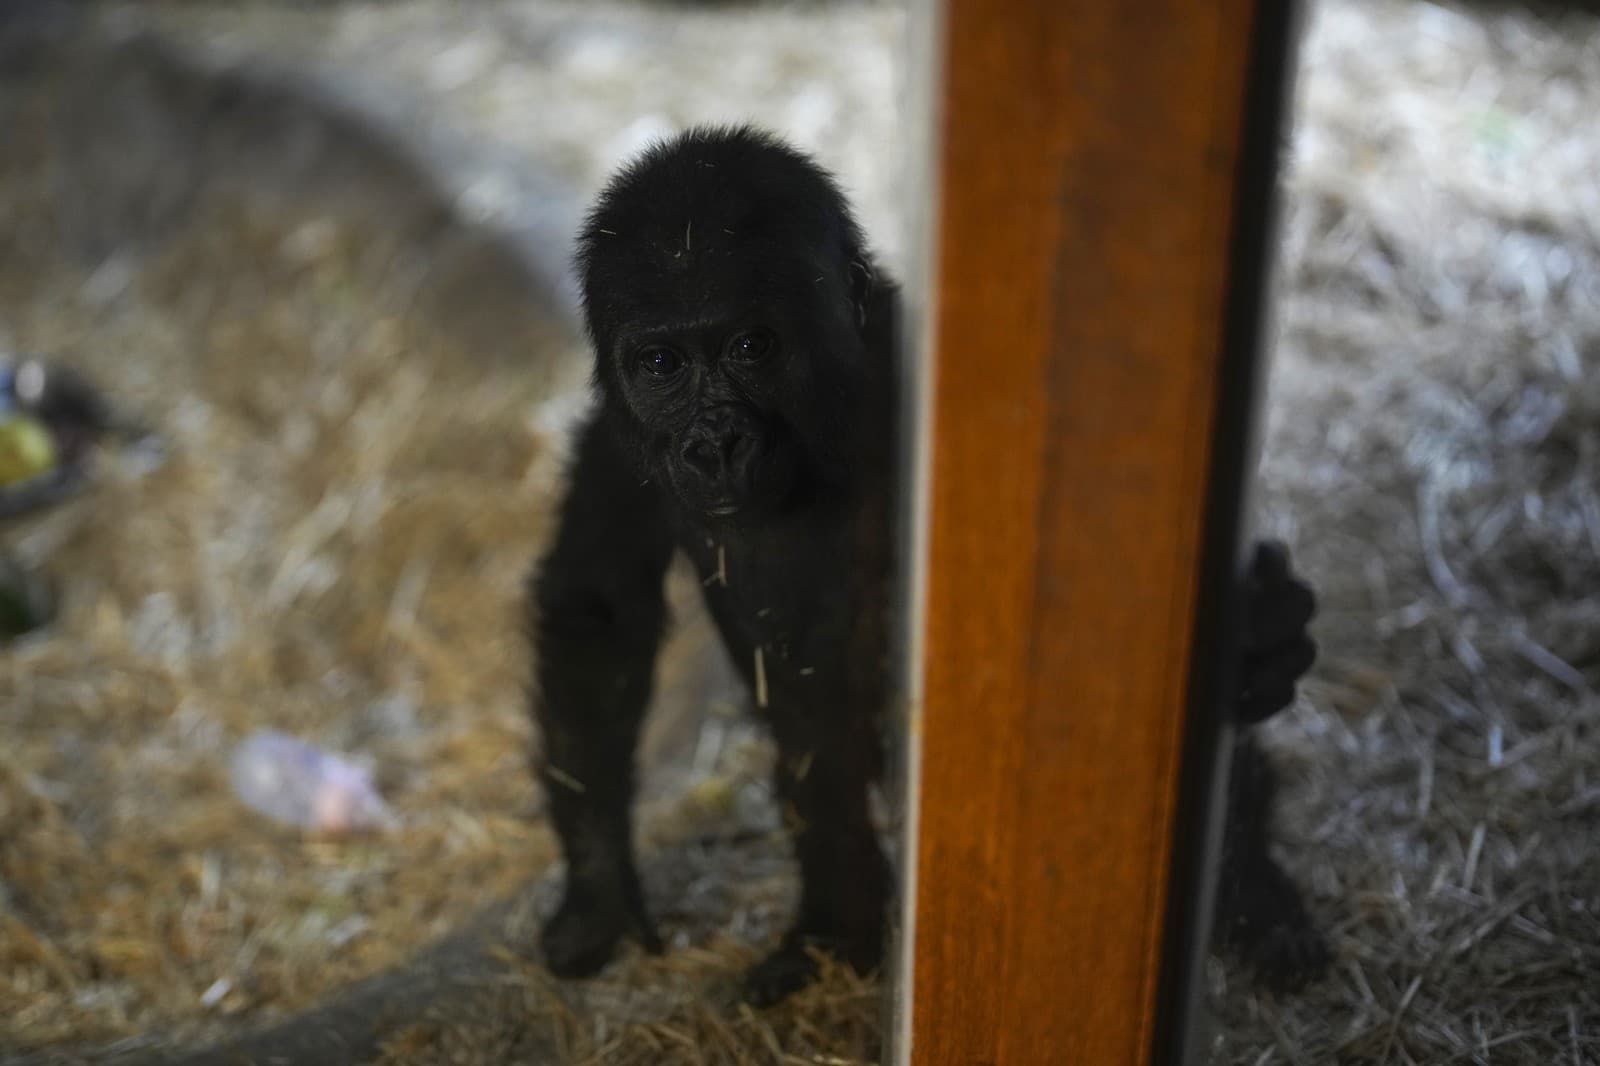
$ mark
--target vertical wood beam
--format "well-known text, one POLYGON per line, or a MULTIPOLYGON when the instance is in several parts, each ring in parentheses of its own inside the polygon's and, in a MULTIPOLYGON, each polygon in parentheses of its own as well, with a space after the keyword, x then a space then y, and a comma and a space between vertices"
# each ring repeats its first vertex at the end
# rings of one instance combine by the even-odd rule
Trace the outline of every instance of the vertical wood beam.
POLYGON ((921 327, 931 359, 912 411, 921 438, 911 562, 910 854, 897 1058, 920 1066, 1144 1063, 1171 1057, 1183 1029, 1206 895, 1197 874, 1215 830, 1215 765, 1223 724, 1213 710, 1227 680, 1211 665, 1227 656, 1224 620, 1251 410, 1265 234, 1287 46, 1286 10, 1275 0, 1143 0, 1133 3, 1044 0, 947 0, 929 20, 933 122, 932 251, 921 327))

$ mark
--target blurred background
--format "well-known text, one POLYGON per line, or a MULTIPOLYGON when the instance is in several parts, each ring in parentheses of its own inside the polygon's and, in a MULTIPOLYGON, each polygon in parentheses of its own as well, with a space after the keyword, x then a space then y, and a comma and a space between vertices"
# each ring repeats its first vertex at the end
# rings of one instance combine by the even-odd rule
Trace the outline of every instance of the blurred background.
MULTIPOLYGON (((844 973, 761 1016, 737 1005, 737 978, 791 905, 791 871, 764 784, 769 757, 699 620, 692 575, 673 574, 679 626, 661 666, 660 706, 645 747, 645 885, 674 949, 577 987, 551 983, 528 953, 554 847, 529 776, 521 581, 548 530, 566 426, 584 404, 585 353, 574 325, 566 258, 580 211, 612 168, 655 139, 696 121, 758 121, 812 151, 840 176, 887 263, 902 274, 907 11, 892 2, 698 3, 536 0, 11 4, 0 17, 0 624, 0 1061, 160 1061, 176 1046, 295 1016, 476 920, 460 988, 410 1004, 369 1057, 381 1062, 866 1063, 878 1053, 881 989, 844 973)), ((1383 0, 1323 0, 1310 6, 1289 158, 1274 358, 1256 521, 1288 542, 1320 591, 1322 661, 1297 706, 1266 729, 1286 781, 1282 856, 1306 886, 1339 957, 1329 978, 1293 998, 1260 995, 1226 958, 1211 967, 1212 1060, 1225 1063, 1600 1063, 1600 126, 1600 20, 1582 8, 1383 0)))

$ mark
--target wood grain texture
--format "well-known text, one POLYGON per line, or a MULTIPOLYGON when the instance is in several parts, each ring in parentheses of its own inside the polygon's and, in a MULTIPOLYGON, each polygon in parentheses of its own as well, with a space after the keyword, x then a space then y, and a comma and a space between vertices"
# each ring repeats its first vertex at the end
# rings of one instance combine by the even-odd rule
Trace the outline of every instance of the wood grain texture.
POLYGON ((1185 707, 1219 380, 1254 0, 1073 5, 1056 0, 948 0, 944 3, 937 243, 928 334, 933 352, 921 646, 920 707, 913 713, 918 759, 909 1053, 916 1066, 1149 1062, 1176 808, 1185 707))

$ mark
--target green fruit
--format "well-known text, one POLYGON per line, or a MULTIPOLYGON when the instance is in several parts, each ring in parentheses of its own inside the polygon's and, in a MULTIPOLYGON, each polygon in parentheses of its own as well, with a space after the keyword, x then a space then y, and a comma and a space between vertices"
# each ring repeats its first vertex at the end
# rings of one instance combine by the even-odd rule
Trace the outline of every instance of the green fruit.
POLYGON ((25 481, 51 470, 57 463, 56 448, 49 431, 41 422, 24 415, 11 415, 0 420, 0 486, 10 485, 25 481))

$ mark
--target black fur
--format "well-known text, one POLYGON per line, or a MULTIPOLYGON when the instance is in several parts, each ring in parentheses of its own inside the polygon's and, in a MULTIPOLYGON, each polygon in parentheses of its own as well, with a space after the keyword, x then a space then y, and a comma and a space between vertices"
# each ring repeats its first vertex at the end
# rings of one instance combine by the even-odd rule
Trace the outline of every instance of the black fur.
POLYGON ((1220 946, 1235 951, 1270 989, 1291 989, 1319 975, 1329 963, 1330 952, 1306 910, 1299 889, 1271 855, 1272 816, 1276 808, 1278 778, 1250 727, 1293 703, 1296 683, 1314 663, 1317 648, 1306 631, 1316 609, 1311 589, 1292 575, 1286 549, 1274 543, 1257 544, 1244 581, 1242 659, 1234 714, 1242 730, 1236 742, 1228 793, 1226 824, 1215 918, 1215 939, 1220 946))
POLYGON ((580 236, 578 262, 600 403, 580 433, 559 529, 532 582, 538 665, 534 713, 544 739, 539 773, 569 866, 564 898, 542 933, 547 963, 558 975, 585 975, 601 968, 624 936, 661 948, 641 896, 630 844, 634 748, 664 622, 663 575, 674 551, 686 552, 704 580, 709 610, 773 731, 780 751, 776 787, 796 842, 802 880, 799 914, 778 950, 748 974, 747 995, 771 1003, 806 982, 816 970, 811 948, 824 948, 864 971, 879 964, 891 876, 868 816, 867 789, 880 772, 892 535, 896 288, 875 263, 836 183, 810 160, 758 130, 696 129, 653 149, 617 175, 602 193, 580 236))

